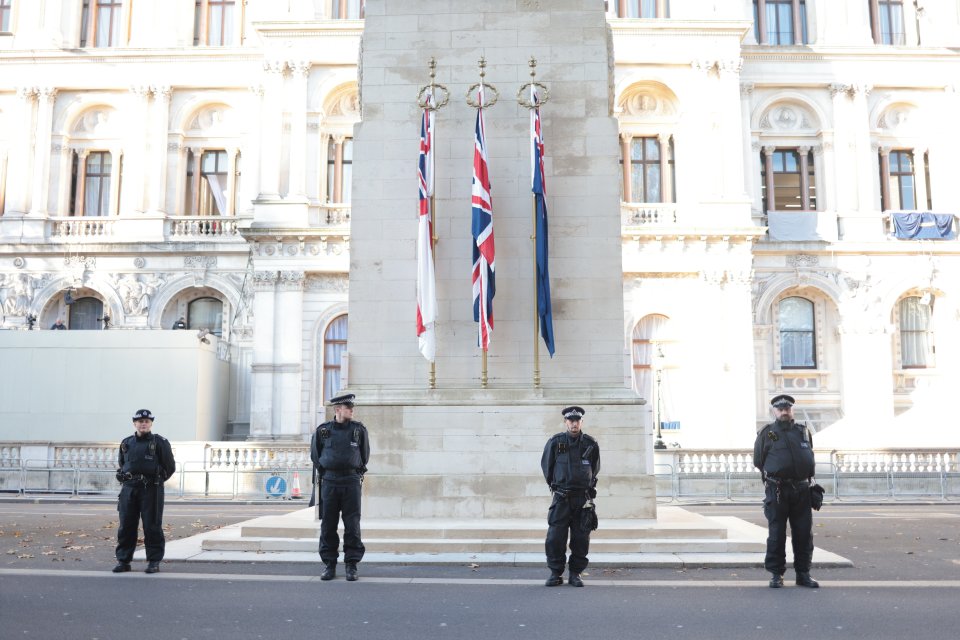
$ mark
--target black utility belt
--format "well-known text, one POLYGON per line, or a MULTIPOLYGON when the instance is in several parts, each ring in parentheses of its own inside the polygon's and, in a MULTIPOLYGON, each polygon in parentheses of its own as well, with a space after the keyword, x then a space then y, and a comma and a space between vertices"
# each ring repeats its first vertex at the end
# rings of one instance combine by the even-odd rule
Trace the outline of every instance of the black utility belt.
POLYGON ((769 476, 766 481, 775 485, 785 485, 799 487, 809 486, 810 484, 809 480, 805 479, 788 479, 769 476))
POLYGON ((351 470, 324 470, 323 474, 323 478, 332 478, 345 477, 356 476, 360 475, 358 470, 353 469, 351 470))
POLYGON ((124 482, 135 482, 150 483, 155 482, 159 480, 159 476, 151 476, 140 474, 131 474, 124 477, 124 482))

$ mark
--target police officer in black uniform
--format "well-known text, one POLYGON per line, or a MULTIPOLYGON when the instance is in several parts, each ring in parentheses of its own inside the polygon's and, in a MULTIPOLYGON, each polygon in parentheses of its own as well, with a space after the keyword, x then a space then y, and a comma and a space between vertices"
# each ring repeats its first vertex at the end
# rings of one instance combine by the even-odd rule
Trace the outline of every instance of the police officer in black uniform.
POLYGON ((154 417, 149 410, 141 409, 134 414, 133 421, 136 433, 122 440, 119 449, 117 479, 122 485, 118 500, 119 522, 116 552, 117 565, 111 570, 116 573, 131 571, 131 563, 136 545, 139 522, 142 518, 147 563, 146 573, 157 573, 164 555, 165 541, 162 526, 162 517, 164 502, 164 482, 174 474, 176 466, 171 446, 168 440, 152 432, 154 417))
POLYGON ((567 564, 566 552, 568 537, 570 550, 568 583, 576 588, 584 586, 580 575, 587 567, 590 535, 591 531, 582 526, 584 507, 593 508, 592 500, 596 495, 595 488, 600 467, 600 450, 595 439, 581 431, 581 423, 585 410, 577 405, 562 409, 566 430, 551 437, 546 443, 541 460, 542 472, 554 496, 548 512, 548 529, 545 542, 547 564, 551 574, 544 584, 549 587, 563 584, 562 575, 567 564))
POLYGON ((755 442, 753 460, 755 466, 761 470, 765 486, 764 514, 768 521, 768 534, 765 567, 772 575, 768 585, 773 589, 784 586, 783 576, 786 568, 785 546, 787 521, 790 525, 797 585, 815 589, 820 585, 810 575, 813 548, 811 492, 811 480, 816 472, 812 438, 807 426, 794 422, 793 407, 795 401, 793 397, 783 394, 774 397, 771 402, 776 420, 760 429, 755 442))
POLYGON ((335 577, 338 557, 339 538, 337 530, 341 516, 344 524, 343 550, 347 582, 358 580, 357 565, 363 557, 365 551, 360 532, 362 481, 370 453, 367 429, 363 424, 352 420, 355 394, 343 394, 330 400, 336 411, 334 420, 321 424, 315 432, 311 449, 311 457, 320 481, 320 495, 322 507, 319 547, 319 555, 325 567, 320 580, 331 580, 335 577))

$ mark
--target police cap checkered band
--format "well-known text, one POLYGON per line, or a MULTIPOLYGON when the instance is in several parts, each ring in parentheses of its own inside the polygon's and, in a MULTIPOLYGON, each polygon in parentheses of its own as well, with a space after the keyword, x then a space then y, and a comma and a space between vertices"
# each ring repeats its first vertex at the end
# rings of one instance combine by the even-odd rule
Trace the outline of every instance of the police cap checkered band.
POLYGON ((572 420, 579 420, 585 414, 585 410, 581 407, 577 406, 572 406, 563 409, 561 413, 565 419, 572 420))
POLYGON ((338 405, 342 405, 353 408, 355 399, 355 394, 343 394, 335 397, 330 400, 330 404, 335 406, 338 405))
POLYGON ((795 400, 791 395, 782 394, 774 397, 771 401, 771 406, 779 408, 791 407, 795 404, 795 400))
POLYGON ((141 409, 136 412, 131 420, 135 421, 143 419, 147 419, 152 421, 155 419, 153 415, 149 410, 145 409, 141 409))

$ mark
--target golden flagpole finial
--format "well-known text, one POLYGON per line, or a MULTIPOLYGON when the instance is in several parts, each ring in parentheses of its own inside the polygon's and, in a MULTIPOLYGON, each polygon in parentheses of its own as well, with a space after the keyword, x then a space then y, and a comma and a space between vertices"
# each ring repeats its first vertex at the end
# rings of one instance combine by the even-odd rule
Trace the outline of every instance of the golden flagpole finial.
POLYGON ((487 64, 485 57, 482 55, 478 63, 479 69, 480 82, 472 84, 467 90, 466 95, 466 101, 469 106, 476 108, 486 108, 494 105, 499 100, 499 92, 496 87, 484 81, 486 73, 485 68, 487 64), (483 95, 483 101, 481 104, 475 95, 475 93, 482 86, 484 90, 483 95))
POLYGON ((517 93, 517 101, 520 105, 529 109, 533 109, 538 107, 549 101, 550 97, 549 91, 547 87, 541 83, 536 81, 536 71, 537 61, 535 57, 531 56, 528 62, 531 80, 520 87, 517 93), (536 100, 533 99, 531 88, 535 89, 536 100))
POLYGON ((431 56, 428 63, 430 80, 427 85, 423 85, 419 88, 417 96, 417 102, 420 107, 429 111, 436 111, 448 104, 450 96, 449 92, 446 86, 435 81, 437 64, 435 57, 431 56))

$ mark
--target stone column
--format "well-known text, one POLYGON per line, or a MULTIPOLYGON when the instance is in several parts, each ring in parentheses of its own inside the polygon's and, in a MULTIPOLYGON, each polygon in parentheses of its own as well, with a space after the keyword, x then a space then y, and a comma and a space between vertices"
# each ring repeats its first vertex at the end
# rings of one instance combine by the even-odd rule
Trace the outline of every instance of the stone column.
POLYGON ((810 146, 801 146, 797 148, 799 153, 800 181, 801 211, 810 211, 809 186, 809 158, 810 146))
MULTIPOLYGON (((253 201, 257 199, 260 189, 261 150, 262 146, 261 133, 256 129, 246 137, 246 144, 242 149, 243 176, 241 183, 241 204, 240 215, 250 215, 253 205, 253 201)), ((255 122, 261 122, 263 118, 263 104, 264 88, 260 84, 249 87, 250 92, 245 102, 245 110, 249 119, 255 122)))
POLYGON ((863 84, 856 84, 851 89, 853 100, 853 109, 852 114, 854 137, 856 148, 856 160, 854 164, 857 170, 857 182, 858 210, 862 213, 877 212, 874 193, 874 178, 875 166, 871 145, 868 97, 873 87, 863 84))
POLYGON ((130 88, 130 107, 128 124, 124 144, 124 159, 122 193, 122 213, 127 214, 143 213, 146 178, 146 161, 147 138, 149 131, 149 98, 153 90, 147 86, 135 86, 130 88))
POLYGON ((632 166, 631 157, 632 137, 623 133, 620 137, 621 146, 622 172, 622 198, 623 202, 632 202, 632 166))
POLYGON ((33 186, 32 204, 30 213, 34 215, 47 215, 50 185, 51 142, 53 119, 53 109, 58 90, 51 87, 45 87, 38 90, 39 103, 35 143, 33 173, 33 186))
POLYGON ((286 61, 274 61, 263 63, 266 74, 262 110, 260 146, 260 184, 258 200, 278 200, 280 196, 279 191, 279 183, 283 126, 282 98, 284 75, 286 68, 286 61))
POLYGON ((307 86, 311 65, 306 59, 287 63, 291 70, 292 80, 291 102, 292 106, 290 117, 291 121, 290 153, 289 164, 289 183, 288 198, 306 199, 306 172, 305 165, 306 159, 307 115, 306 111, 307 103, 307 86))
POLYGON ((768 145, 763 147, 764 155, 764 164, 765 182, 767 205, 764 214, 770 211, 776 211, 775 196, 774 167, 773 160, 773 155, 777 147, 773 145, 768 145))
POLYGON ((149 172, 148 211, 154 214, 161 214, 167 210, 166 197, 166 186, 168 158, 168 131, 169 109, 173 89, 169 86, 154 86, 152 89, 154 97, 153 120, 153 144, 149 172))
POLYGON ((848 136, 849 122, 849 85, 834 83, 829 86, 832 102, 833 111, 832 124, 834 140, 833 151, 830 155, 831 164, 835 167, 835 172, 826 174, 832 177, 827 187, 833 196, 834 208, 839 212, 843 213, 851 211, 855 208, 855 190, 848 187, 853 183, 854 177, 849 170, 853 157, 851 148, 852 142, 848 136), (844 184, 844 189, 838 186, 844 184))
POLYGON ((81 149, 77 151, 78 157, 78 167, 77 190, 73 205, 75 216, 81 216, 85 215, 84 201, 85 197, 86 168, 87 160, 89 153, 89 149, 81 149))
POLYGON ((823 188, 825 175, 832 175, 834 174, 825 170, 825 147, 830 147, 829 142, 822 145, 816 145, 812 147, 814 162, 814 174, 816 189, 816 202, 812 209, 816 211, 833 211, 832 194, 823 188), (830 203, 829 209, 825 204, 830 203))
MULTIPOLYGON (((879 148, 880 166, 880 180, 881 202, 880 207, 881 211, 892 208, 890 199, 889 182, 890 173, 889 156, 891 149, 888 145, 879 148)), ((902 202, 899 206, 894 208, 902 208, 902 202)))
POLYGON ((918 147, 913 148, 915 191, 916 208, 919 212, 928 210, 927 205, 927 196, 926 173, 927 169, 925 161, 926 148, 918 147))
POLYGON ((8 161, 6 216, 23 216, 29 211, 31 190, 32 168, 35 158, 32 152, 34 147, 34 102, 39 91, 32 87, 17 87, 18 108, 8 122, 15 122, 19 125, 14 128, 10 148, 10 155, 8 161))
POLYGON ((303 296, 305 274, 301 271, 281 271, 277 288, 276 299, 275 333, 276 337, 274 359, 276 366, 274 380, 274 406, 279 410, 278 420, 274 425, 274 436, 282 438, 298 438, 301 434, 301 424, 302 336, 303 296))
POLYGON ((60 149, 58 191, 56 209, 56 215, 62 217, 69 216, 71 191, 72 173, 72 161, 74 157, 74 149, 64 145, 60 149))
POLYGON ((111 175, 109 211, 109 216, 117 216, 119 211, 120 201, 121 175, 121 169, 123 158, 123 153, 120 147, 114 147, 110 149, 111 157, 111 175))
POLYGON ((236 189, 236 166, 239 150, 235 147, 226 150, 228 158, 228 170, 226 194, 227 201, 224 215, 231 217, 236 215, 235 206, 237 198, 236 189))
POLYGON ((274 395, 275 384, 274 343, 275 339, 276 289, 278 272, 272 271, 254 271, 253 276, 253 285, 254 297, 253 302, 254 324, 253 347, 253 361, 251 365, 251 399, 250 440, 270 439, 274 433, 274 412, 275 408, 274 395))
POLYGON ((752 201, 755 197, 754 183, 759 174, 755 175, 753 169, 755 165, 754 156, 752 149, 752 131, 751 126, 752 104, 752 94, 755 88, 754 83, 740 83, 740 102, 741 120, 743 129, 741 141, 743 156, 744 178, 744 192, 750 195, 752 201))

